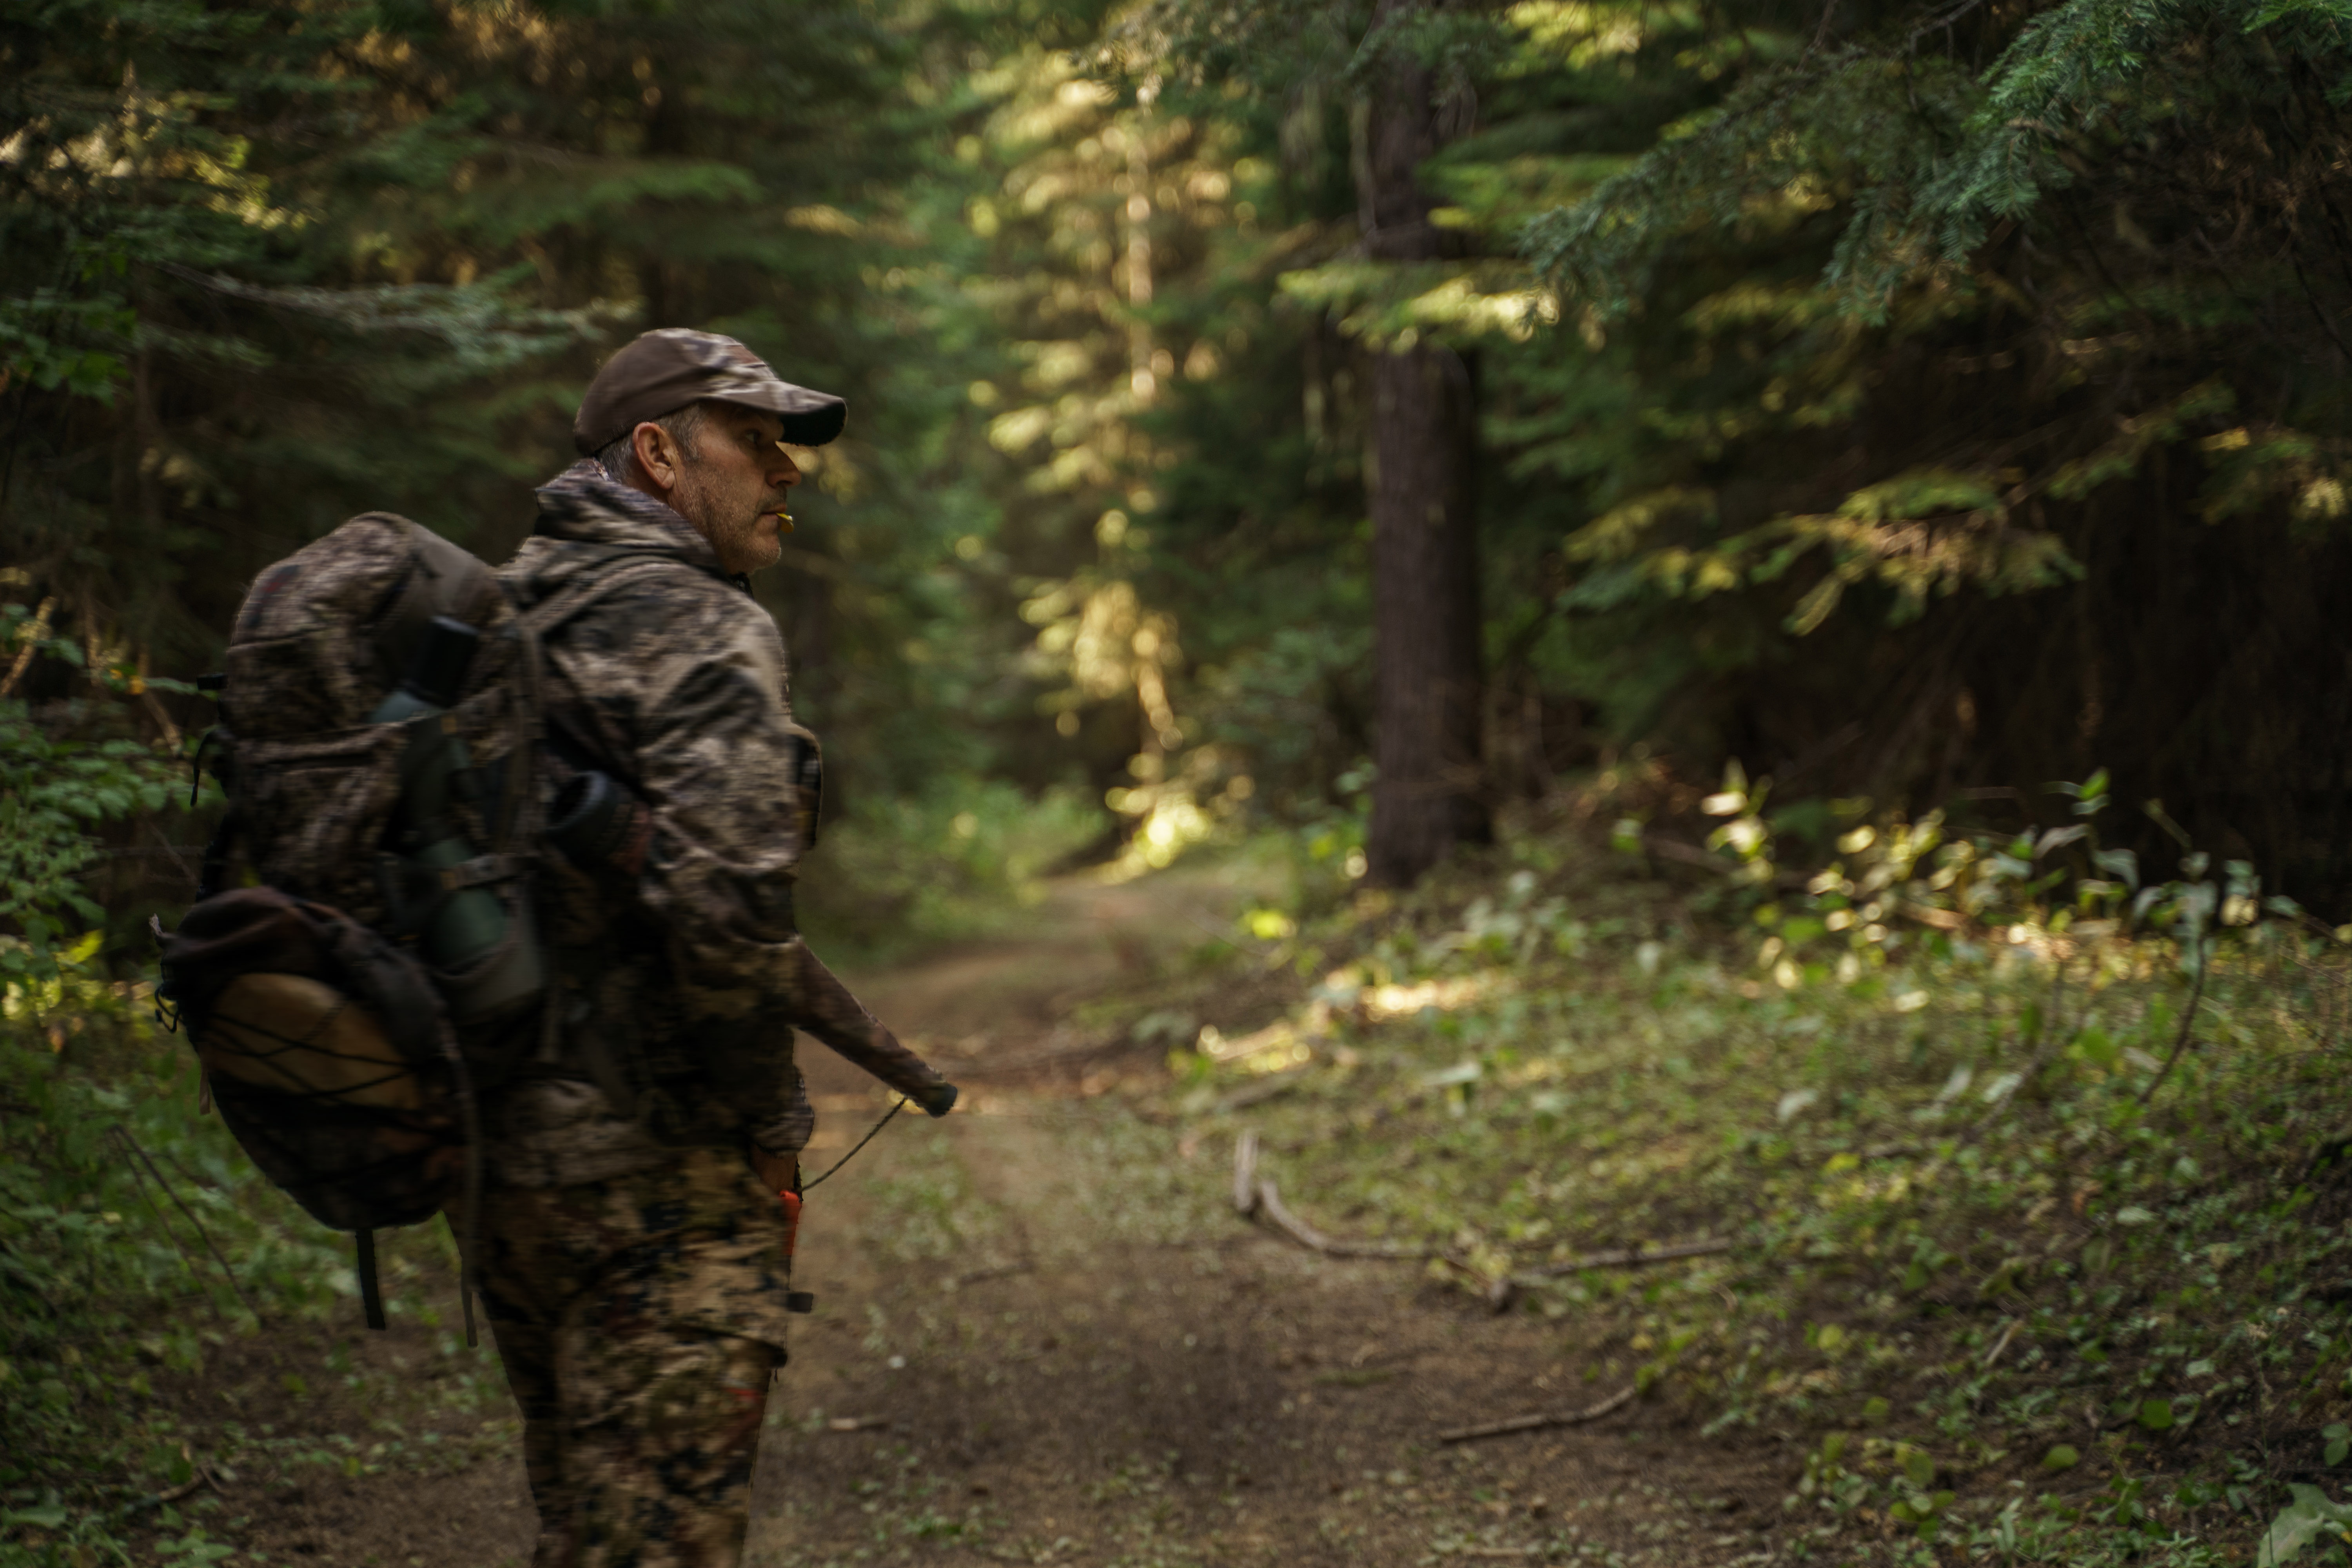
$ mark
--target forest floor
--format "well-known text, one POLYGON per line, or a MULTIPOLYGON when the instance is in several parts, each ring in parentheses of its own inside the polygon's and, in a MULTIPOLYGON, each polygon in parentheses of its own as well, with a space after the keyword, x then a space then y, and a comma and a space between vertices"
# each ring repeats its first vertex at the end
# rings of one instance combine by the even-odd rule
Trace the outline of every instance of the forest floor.
MULTIPOLYGON (((1424 1282, 1412 1265, 1322 1258, 1237 1217, 1229 1200, 1231 1142, 1207 1142, 1166 1113, 1168 1075, 1155 1054, 1087 1046, 1082 1024, 1088 1000, 1143 984, 1229 921, 1249 892, 1239 872, 1188 869, 1119 887, 1063 879, 1020 936, 856 977, 868 1004, 970 1089, 963 1108, 943 1123, 902 1117, 808 1203, 798 1278, 818 1299, 781 1373, 760 1460, 749 1561, 754 1564, 996 1562, 1063 1564, 1392 1563, 1537 1557, 1721 1566, 1766 1548, 1796 1458, 1769 1444, 1696 1439, 1638 1405, 1594 1424, 1446 1447, 1436 1434, 1459 1424, 1590 1403, 1596 1395, 1546 1323, 1424 1282)), ((387 1334, 289 1331, 227 1348, 176 1402, 192 1431, 227 1407, 242 1424, 246 1472, 197 1501, 220 1538, 268 1552, 268 1562, 481 1568, 527 1563, 535 1524, 516 1450, 516 1419, 489 1358, 457 1346, 453 1291, 427 1278, 428 1296, 387 1334)), ((879 1089, 819 1049, 806 1064, 822 1117, 812 1172, 844 1152, 887 1103, 879 1089)))

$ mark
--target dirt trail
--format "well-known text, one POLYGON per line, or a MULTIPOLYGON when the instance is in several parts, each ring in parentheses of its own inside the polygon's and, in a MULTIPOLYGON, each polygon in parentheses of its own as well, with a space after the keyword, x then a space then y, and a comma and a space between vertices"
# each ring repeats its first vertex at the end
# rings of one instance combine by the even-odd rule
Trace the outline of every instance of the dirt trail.
MULTIPOLYGON (((782 1375, 757 1492, 751 1563, 759 1565, 984 1560, 1076 1564, 1368 1563, 1547 1556, 1725 1564, 1758 1550, 1754 1499, 1779 1489, 1738 1461, 1644 1435, 1633 1411, 1593 1427, 1443 1448, 1434 1432, 1484 1417, 1589 1403, 1596 1394, 1536 1318, 1490 1315, 1458 1295, 1421 1286, 1408 1266, 1320 1259, 1238 1221, 1227 1203, 1229 1142, 1195 1142, 1135 1115, 1104 1070, 1058 1086, 1004 1087, 992 1064, 1037 1060, 1069 1000, 1229 919, 1235 895, 1210 880, 1169 878, 1117 890, 1063 884, 1036 935, 1022 942, 861 979, 870 1005, 977 1087, 972 1110, 935 1124, 901 1119, 810 1202, 799 1272, 820 1303, 782 1375)), ((821 1169, 868 1126, 887 1098, 830 1059, 808 1064, 826 1123, 810 1169, 821 1169)))
MULTIPOLYGON (((1584 1405, 1601 1394, 1536 1317, 1490 1314, 1464 1296, 1420 1282, 1408 1265, 1337 1262, 1310 1255, 1235 1218, 1227 1197, 1231 1146, 1139 1115, 1112 1068, 1053 1071, 1074 1005, 1223 928, 1242 892, 1198 872, 1115 888, 1065 881, 1020 939, 854 978, 876 1012, 971 1088, 966 1106, 940 1123, 905 1114, 808 1204, 797 1282, 818 1296, 779 1381, 755 1491, 750 1563, 758 1568, 852 1563, 1003 1562, 1132 1568, 1151 1564, 1379 1564, 1518 1558, 1717 1565, 1763 1560, 1765 1506, 1784 1488, 1753 1458, 1646 1429, 1640 1405, 1592 1426, 1445 1448, 1436 1431, 1486 1417, 1584 1405)), ((489 1418, 445 1423, 440 1473, 404 1465, 296 1486, 247 1515, 275 1561, 490 1568, 527 1563, 532 1525, 508 1411, 488 1390, 489 1418)), ((820 1172, 870 1126, 888 1097, 819 1047, 805 1058, 822 1121, 807 1168, 820 1172)), ((452 1375, 410 1335, 334 1336, 380 1378, 452 1375)), ((248 1386, 263 1387, 305 1354, 282 1344, 248 1386)))

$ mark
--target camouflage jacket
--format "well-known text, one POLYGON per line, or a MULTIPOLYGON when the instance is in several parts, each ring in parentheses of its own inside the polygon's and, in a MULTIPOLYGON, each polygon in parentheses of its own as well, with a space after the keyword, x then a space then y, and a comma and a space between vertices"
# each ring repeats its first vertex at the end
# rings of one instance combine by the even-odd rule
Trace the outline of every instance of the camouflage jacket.
POLYGON ((555 1044, 493 1101, 488 1150, 497 1180, 529 1187, 602 1180, 671 1159, 677 1147, 742 1147, 749 1139, 780 1154, 804 1145, 814 1122, 793 1052, 793 1028, 803 1029, 891 1085, 911 1093, 940 1081, 856 1002, 799 938, 791 899, 801 855, 814 839, 815 740, 791 718, 785 653, 777 628, 740 580, 726 576, 706 540, 671 509, 582 461, 541 488, 536 530, 499 577, 524 616, 593 575, 612 578, 597 597, 546 632, 541 664, 547 727, 543 785, 551 795, 575 772, 593 768, 624 784, 648 810, 628 853, 589 871, 551 851, 543 859, 539 898, 557 972, 555 1044))

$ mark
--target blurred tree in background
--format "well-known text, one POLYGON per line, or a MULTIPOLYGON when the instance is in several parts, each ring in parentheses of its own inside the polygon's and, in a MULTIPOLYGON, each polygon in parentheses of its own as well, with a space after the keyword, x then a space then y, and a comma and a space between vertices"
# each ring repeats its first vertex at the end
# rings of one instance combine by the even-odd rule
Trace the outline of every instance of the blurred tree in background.
POLYGON ((360 509, 400 509, 497 559, 529 524, 529 488, 568 460, 568 411, 600 355, 646 325, 712 326, 853 403, 848 437, 822 453, 784 565, 759 584, 793 647, 801 703, 838 744, 845 876, 878 889, 875 931, 908 916, 920 858, 985 854, 993 827, 1054 800, 1064 849, 1089 832, 1068 801, 1103 802, 1097 851, 1148 867, 1227 823, 1340 821, 1373 879, 1403 883, 1505 807, 1598 768, 1662 812, 1736 755, 1789 802, 1835 795, 2000 812, 2094 766, 2314 904, 2341 903, 2352 866, 2345 776, 2352 646, 2324 608, 2345 587, 2345 16, 2325 5, 2070 0, 2058 5, 1239 0, 470 5, 441 0, 123 7, 29 0, 0 6, 0 680, 55 731, 136 731, 184 746, 204 706, 157 679, 204 669, 252 571, 360 509))

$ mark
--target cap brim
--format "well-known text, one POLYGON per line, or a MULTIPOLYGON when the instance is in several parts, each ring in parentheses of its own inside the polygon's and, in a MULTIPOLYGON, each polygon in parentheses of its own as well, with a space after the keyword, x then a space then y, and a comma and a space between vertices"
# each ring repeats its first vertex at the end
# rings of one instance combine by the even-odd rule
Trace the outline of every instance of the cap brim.
POLYGON ((703 393, 704 399, 749 406, 776 415, 783 425, 782 439, 789 445, 814 447, 829 444, 842 433, 847 415, 845 398, 777 381, 723 393, 703 393))

